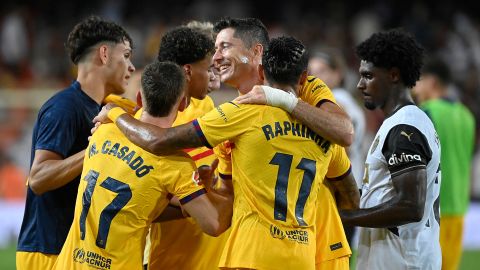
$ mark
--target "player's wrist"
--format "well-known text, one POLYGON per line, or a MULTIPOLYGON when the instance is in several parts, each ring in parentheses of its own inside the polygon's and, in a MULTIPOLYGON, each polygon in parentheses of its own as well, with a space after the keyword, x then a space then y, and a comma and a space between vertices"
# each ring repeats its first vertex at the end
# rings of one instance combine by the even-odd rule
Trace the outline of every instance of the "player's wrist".
POLYGON ((280 108, 290 113, 291 113, 297 104, 298 102, 298 98, 293 94, 288 92, 267 86, 261 86, 264 91, 266 100, 266 104, 272 106, 280 108))
POLYGON ((121 108, 119 107, 115 107, 111 109, 110 109, 107 115, 110 120, 114 123, 116 122, 116 120, 122 115, 127 113, 121 108))

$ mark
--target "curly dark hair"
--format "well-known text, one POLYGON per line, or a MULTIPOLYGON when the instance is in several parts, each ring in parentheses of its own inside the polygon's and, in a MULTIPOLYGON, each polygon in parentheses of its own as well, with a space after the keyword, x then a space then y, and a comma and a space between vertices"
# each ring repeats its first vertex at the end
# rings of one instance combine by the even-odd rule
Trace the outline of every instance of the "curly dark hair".
POLYGON ((241 39, 244 43, 246 47, 251 48, 254 44, 258 43, 262 44, 264 48, 267 48, 269 41, 269 37, 268 32, 265 26, 259 19, 255 18, 232 18, 226 17, 215 23, 214 27, 214 31, 217 33, 224 29, 228 28, 232 28, 235 30, 234 37, 241 39))
POLYGON ((69 54, 71 61, 76 64, 88 53, 90 48, 100 42, 106 42, 121 43, 128 41, 133 49, 133 43, 131 38, 124 28, 114 22, 110 22, 96 16, 90 16, 77 24, 69 34, 65 46, 69 54))
POLYGON ((292 37, 282 36, 284 37, 274 38, 270 41, 268 48, 263 52, 262 62, 266 78, 270 82, 281 83, 283 84, 296 85, 302 72, 306 70, 308 65, 308 54, 304 45, 298 40, 292 37))
POLYGON ((142 74, 141 82, 142 86, 142 96, 146 112, 155 117, 163 117, 168 115, 184 90, 186 83, 184 72, 178 65, 172 62, 164 62, 154 61, 154 62, 146 66, 142 74))
POLYGON ((169 61, 177 63, 179 65, 191 64, 204 59, 209 54, 214 54, 214 42, 210 37, 199 31, 189 27, 181 26, 168 31, 162 38, 158 54, 157 61, 169 61))
POLYGON ((401 29, 394 29, 388 31, 376 33, 360 44, 356 48, 356 52, 360 59, 373 63, 376 67, 387 68, 397 67, 400 71, 400 73, 403 83, 408 87, 414 87, 420 76, 420 71, 423 65, 424 49, 420 44, 416 42, 412 35, 401 29))

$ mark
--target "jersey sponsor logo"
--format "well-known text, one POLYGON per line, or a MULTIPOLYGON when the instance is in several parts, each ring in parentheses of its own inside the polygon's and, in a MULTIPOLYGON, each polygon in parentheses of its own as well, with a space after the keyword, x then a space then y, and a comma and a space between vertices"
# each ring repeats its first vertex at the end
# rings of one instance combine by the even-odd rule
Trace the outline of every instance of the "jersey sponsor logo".
POLYGON ((104 270, 111 269, 111 266, 112 260, 97 253, 89 251, 86 251, 82 248, 75 248, 73 254, 73 261, 76 263, 81 263, 79 264, 87 263, 89 267, 96 268, 94 269, 104 270))
POLYGON ((402 135, 408 138, 408 139, 411 143, 411 137, 413 134, 413 132, 409 134, 404 131, 401 131, 400 135, 402 135))
POLYGON ((119 142, 112 145, 112 141, 106 140, 103 144, 101 151, 102 154, 109 155, 116 157, 120 160, 125 162, 135 173, 137 177, 141 178, 149 173, 154 167, 150 165, 144 165, 144 159, 139 155, 136 156, 137 153, 134 150, 130 151, 129 146, 121 146, 119 142))
POLYGON ((305 125, 299 123, 287 121, 281 122, 275 122, 272 124, 267 124, 261 127, 268 142, 269 140, 279 136, 285 136, 289 135, 301 137, 305 138, 310 139, 320 146, 324 153, 327 153, 330 148, 331 143, 319 135, 314 132, 309 128, 305 125))
POLYGON ((388 164, 392 166, 393 165, 398 165, 398 164, 410 162, 415 160, 417 161, 421 161, 421 159, 420 155, 416 154, 412 155, 413 154, 406 154, 402 152, 400 156, 396 156, 398 155, 394 153, 388 160, 388 164))
POLYGON ((340 242, 330 245, 330 250, 333 251, 337 250, 343 247, 342 243, 340 242))
POLYGON ((273 238, 277 238, 281 240, 285 239, 302 244, 308 244, 309 242, 309 236, 307 231, 305 230, 300 230, 296 229, 292 230, 286 230, 284 231, 272 224, 271 226, 270 224, 270 233, 273 238))
POLYGON ((223 111, 221 107, 216 107, 216 109, 218 112, 221 118, 226 122, 228 122, 228 120, 225 113, 223 111))
POLYGON ((325 84, 318 84, 320 85, 316 85, 311 91, 313 93, 314 93, 318 90, 323 89, 325 86, 325 84))

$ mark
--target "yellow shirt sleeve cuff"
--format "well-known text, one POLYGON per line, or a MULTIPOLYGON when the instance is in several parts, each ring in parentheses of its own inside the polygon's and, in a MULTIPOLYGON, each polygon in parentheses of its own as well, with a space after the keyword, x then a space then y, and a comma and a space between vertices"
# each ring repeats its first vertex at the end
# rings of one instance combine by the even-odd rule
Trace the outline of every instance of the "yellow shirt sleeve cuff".
POLYGON ((108 118, 114 123, 116 122, 117 118, 126 113, 122 108, 118 107, 115 107, 111 109, 110 110, 108 113, 108 118))

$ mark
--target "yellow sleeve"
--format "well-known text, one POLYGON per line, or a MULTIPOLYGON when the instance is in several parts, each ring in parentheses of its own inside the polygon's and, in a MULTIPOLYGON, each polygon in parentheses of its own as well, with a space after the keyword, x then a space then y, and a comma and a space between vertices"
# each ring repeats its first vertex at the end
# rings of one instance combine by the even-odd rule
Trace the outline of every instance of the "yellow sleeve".
POLYGON ((350 173, 351 169, 351 164, 348 156, 346 152, 344 147, 334 144, 336 145, 332 145, 333 149, 332 150, 332 156, 326 176, 329 179, 342 178, 350 173))
POLYGON ((239 105, 232 102, 228 102, 221 105, 212 110, 200 118, 193 121, 195 127, 198 135, 204 142, 205 146, 210 147, 215 146, 227 140, 234 141, 236 137, 252 127, 252 123, 255 123, 260 114, 259 113, 259 109, 261 105, 239 105))
POLYGON ((136 102, 126 98, 117 95, 111 94, 105 98, 103 102, 104 104, 109 103, 113 103, 125 110, 128 113, 132 115, 137 111, 139 107, 138 107, 136 102))
POLYGON ((313 76, 308 76, 306 81, 304 85, 300 91, 299 96, 302 100, 314 106, 318 106, 325 101, 330 101, 336 104, 336 101, 330 88, 320 79, 313 76))
POLYGON ((175 196, 179 198, 180 203, 184 204, 201 195, 207 192, 202 185, 197 185, 194 181, 196 169, 195 163, 191 159, 183 156, 173 157, 169 157, 170 165, 162 172, 162 176, 165 182, 166 188, 168 192, 175 196))

